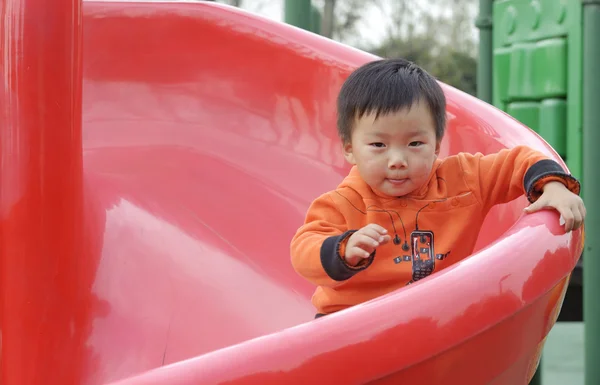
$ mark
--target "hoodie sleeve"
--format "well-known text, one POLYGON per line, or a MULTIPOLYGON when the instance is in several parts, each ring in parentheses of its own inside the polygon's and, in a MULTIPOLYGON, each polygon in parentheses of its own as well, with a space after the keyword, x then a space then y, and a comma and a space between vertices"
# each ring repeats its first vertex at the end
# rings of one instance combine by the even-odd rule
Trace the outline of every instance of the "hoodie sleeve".
POLYGON ((329 194, 325 194, 313 201, 309 208, 304 223, 298 230, 292 240, 290 247, 292 264, 297 273, 315 285, 333 287, 338 285, 369 266, 373 260, 375 253, 356 266, 349 266, 343 257, 346 243, 349 237, 356 231, 347 227, 346 220, 329 194))
POLYGON ((572 193, 580 194, 580 185, 577 179, 566 172, 559 164, 542 153, 525 146, 518 146, 511 149, 504 149, 495 154, 483 155, 479 153, 474 155, 466 154, 459 154, 459 160, 467 183, 478 195, 484 206, 488 209, 497 204, 505 203, 515 199, 524 194, 532 204, 542 195, 544 185, 551 181, 557 181, 563 183, 572 193))

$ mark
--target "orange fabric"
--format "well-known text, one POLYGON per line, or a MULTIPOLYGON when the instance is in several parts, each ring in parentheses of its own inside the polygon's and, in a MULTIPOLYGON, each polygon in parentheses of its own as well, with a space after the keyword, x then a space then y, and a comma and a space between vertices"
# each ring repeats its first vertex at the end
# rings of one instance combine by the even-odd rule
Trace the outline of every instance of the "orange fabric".
POLYGON ((463 259, 472 253, 480 228, 489 209, 495 205, 511 201, 524 194, 524 178, 530 166, 543 159, 547 159, 546 155, 522 146, 489 155, 463 153, 436 161, 427 184, 409 196, 401 197, 388 197, 376 195, 360 177, 355 166, 336 189, 322 195, 311 203, 304 222, 291 241, 291 260, 294 268, 302 276, 317 286, 312 301, 318 313, 331 313, 364 302, 405 286, 413 277, 411 261, 395 263, 394 259, 412 253, 402 249, 405 239, 402 221, 408 238, 417 225, 417 211, 421 210, 418 216, 418 229, 434 232, 434 256, 439 254, 441 258, 435 261, 435 272, 463 259), (370 223, 376 223, 386 228, 392 237, 398 233, 403 243, 397 245, 391 242, 378 248, 371 265, 345 281, 336 281, 329 276, 323 267, 320 254, 324 240, 332 236, 338 236, 349 230, 357 230, 370 223))

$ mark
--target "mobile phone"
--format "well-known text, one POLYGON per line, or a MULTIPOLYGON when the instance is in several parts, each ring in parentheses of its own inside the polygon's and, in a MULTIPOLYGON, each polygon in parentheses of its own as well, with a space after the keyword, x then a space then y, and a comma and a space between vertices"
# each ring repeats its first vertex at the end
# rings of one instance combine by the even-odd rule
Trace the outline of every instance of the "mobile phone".
POLYGON ((413 280, 416 281, 424 278, 433 273, 435 266, 434 235, 432 231, 422 231, 416 230, 411 233, 412 258, 413 280))

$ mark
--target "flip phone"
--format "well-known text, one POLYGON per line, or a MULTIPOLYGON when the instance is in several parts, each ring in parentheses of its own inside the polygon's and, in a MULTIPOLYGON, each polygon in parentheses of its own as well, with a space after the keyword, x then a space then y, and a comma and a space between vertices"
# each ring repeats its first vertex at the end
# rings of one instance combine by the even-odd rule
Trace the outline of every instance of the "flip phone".
POLYGON ((433 273, 435 266, 434 239, 434 234, 430 231, 422 231, 416 230, 411 233, 412 258, 413 270, 413 280, 416 281, 426 277, 433 273))

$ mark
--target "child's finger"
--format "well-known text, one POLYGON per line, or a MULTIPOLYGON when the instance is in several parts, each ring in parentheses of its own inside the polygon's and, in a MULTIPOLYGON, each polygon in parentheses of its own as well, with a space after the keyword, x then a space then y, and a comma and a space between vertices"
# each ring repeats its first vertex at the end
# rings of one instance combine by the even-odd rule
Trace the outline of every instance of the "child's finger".
POLYGON ((383 239, 384 240, 380 241, 380 245, 385 244, 391 241, 391 236, 389 235, 385 235, 384 237, 383 235, 383 239))
POLYGON ((574 218, 572 230, 576 230, 581 227, 582 223, 583 223, 584 217, 583 213, 577 207, 573 210, 573 214, 574 218))
MULTIPOLYGON (((579 228, 583 222, 584 215, 578 204, 573 204, 573 205, 564 210, 567 216, 567 217, 571 217, 570 227, 565 226, 566 230, 569 231, 575 230, 579 228)), ((567 222, 566 218, 564 222, 567 222)), ((564 224, 567 225, 567 223, 564 224)))
POLYGON ((580 200, 578 204, 579 210, 582 215, 582 218, 584 221, 587 214, 587 212, 585 206, 583 202, 583 200, 580 200))
POLYGON ((383 227, 380 225, 373 223, 371 223, 363 228, 363 230, 367 230, 367 229, 375 231, 378 234, 383 236, 383 235, 387 234, 387 230, 383 227))
POLYGON ((532 213, 540 210, 546 207, 547 203, 545 199, 541 198, 540 198, 529 206, 524 209, 527 213, 532 213))
POLYGON ((377 242, 383 242, 384 237, 385 236, 375 229, 371 227, 366 227, 361 230, 361 233, 368 236, 377 242))
POLYGON ((557 209, 563 218, 564 219, 565 223, 564 227, 566 232, 570 232, 573 228, 574 220, 575 220, 573 212, 569 209, 565 209, 561 208, 562 209, 557 209))
POLYGON ((346 251, 347 252, 345 257, 348 261, 348 259, 359 258, 368 258, 370 255, 370 253, 359 247, 354 247, 346 251))
POLYGON ((370 254, 378 245, 379 247, 379 241, 378 241, 367 235, 362 233, 360 234, 356 234, 356 238, 353 240, 354 246, 357 246, 366 251, 370 254))

